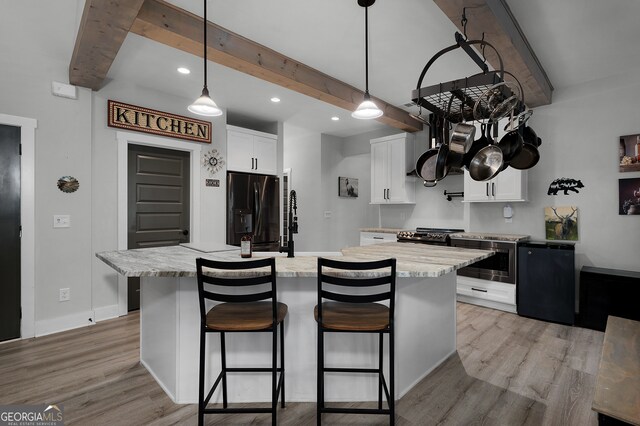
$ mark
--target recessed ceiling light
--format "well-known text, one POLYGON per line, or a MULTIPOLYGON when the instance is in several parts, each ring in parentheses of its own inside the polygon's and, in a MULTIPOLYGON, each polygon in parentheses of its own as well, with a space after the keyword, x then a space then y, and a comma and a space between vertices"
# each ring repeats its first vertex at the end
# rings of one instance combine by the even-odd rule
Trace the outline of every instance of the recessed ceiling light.
POLYGON ((277 103, 281 101, 280 98, 276 97, 272 97, 270 100, 272 101, 270 102, 277 103))
POLYGON ((341 119, 337 116, 333 116, 332 118, 331 116, 331 120, 335 121, 339 121, 341 119))
POLYGON ((190 74, 190 70, 187 68, 183 67, 179 67, 178 69, 177 67, 177 71, 182 74, 190 74))

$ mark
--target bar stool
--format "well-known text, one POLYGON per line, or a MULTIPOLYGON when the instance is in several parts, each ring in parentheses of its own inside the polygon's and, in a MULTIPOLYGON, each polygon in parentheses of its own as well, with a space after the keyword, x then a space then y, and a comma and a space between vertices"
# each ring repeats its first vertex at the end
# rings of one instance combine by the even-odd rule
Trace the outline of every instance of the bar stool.
POLYGON ((287 305, 277 302, 276 289, 275 258, 271 258, 248 261, 225 262, 196 258, 199 301, 201 317, 200 338, 198 425, 203 425, 204 414, 225 413, 272 413, 272 424, 276 425, 278 394, 281 399, 281 408, 285 407, 284 366, 284 322, 288 309, 287 305), (226 361, 225 333, 232 332, 272 332, 272 368, 227 368, 226 361), (227 374, 231 372, 270 372, 272 376, 272 389, 271 408, 228 408, 227 393, 227 374), (205 365, 205 345, 207 333, 219 333, 220 337, 222 369, 205 398, 204 393, 205 365), (216 276, 214 270, 203 274, 203 268, 211 268, 224 271, 233 270, 248 271, 268 267, 270 272, 253 271, 250 275, 245 273, 237 277, 227 277, 216 276), (219 383, 222 381, 223 408, 206 408, 219 383), (228 290, 233 287, 242 287, 245 291, 240 295, 220 293, 226 286, 228 290), (280 325, 280 368, 277 367, 277 357, 278 325, 280 325), (205 300, 223 302, 215 305, 207 312, 205 306, 205 300), (257 289, 251 286, 263 286, 257 289), (263 288, 268 284, 268 290, 263 288))
POLYGON ((321 413, 389 414, 391 426, 395 424, 394 389, 394 316, 396 265, 396 258, 369 262, 349 262, 318 258, 318 303, 315 307, 314 314, 318 326, 317 367, 317 424, 321 425, 321 413), (378 368, 330 368, 324 366, 324 335, 328 332, 351 333, 379 333, 378 368), (378 375, 378 409, 326 407, 324 399, 324 372, 371 373, 378 375), (338 277, 325 270, 324 267, 348 271, 378 270, 384 268, 390 268, 390 275, 358 278, 356 273, 354 277, 338 277), (389 347, 389 383, 388 386, 383 373, 383 335, 388 333, 389 347), (388 285, 388 290, 376 293, 362 294, 353 294, 353 288, 373 287, 388 285), (384 389, 388 409, 382 409, 382 393, 384 389), (326 284, 331 284, 331 291, 324 288, 326 284), (388 306, 378 303, 387 300, 388 306))

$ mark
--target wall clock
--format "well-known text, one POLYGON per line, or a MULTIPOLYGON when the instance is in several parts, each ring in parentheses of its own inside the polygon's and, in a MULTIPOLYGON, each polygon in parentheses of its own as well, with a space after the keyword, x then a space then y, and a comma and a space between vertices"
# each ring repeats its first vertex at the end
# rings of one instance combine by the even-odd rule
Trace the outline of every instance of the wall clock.
POLYGON ((220 153, 218 153, 217 149, 212 149, 204 153, 203 160, 203 164, 206 169, 214 176, 218 171, 222 169, 225 164, 220 153))

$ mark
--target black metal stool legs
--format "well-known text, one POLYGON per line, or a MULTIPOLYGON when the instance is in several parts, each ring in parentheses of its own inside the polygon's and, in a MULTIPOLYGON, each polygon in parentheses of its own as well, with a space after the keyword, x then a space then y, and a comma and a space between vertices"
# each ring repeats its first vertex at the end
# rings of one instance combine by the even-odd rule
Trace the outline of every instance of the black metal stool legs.
POLYGON ((389 388, 389 397, 388 401, 390 413, 390 424, 391 426, 395 425, 395 389, 394 368, 395 356, 394 354, 395 350, 394 341, 394 327, 392 326, 389 333, 389 375, 390 379, 389 388))
POLYGON ((285 353, 284 346, 284 321, 280 323, 280 354, 281 382, 281 408, 285 408, 285 372, 284 351, 285 353))
POLYGON ((204 422, 204 377, 205 351, 206 334, 203 328, 201 326, 200 335, 200 346, 199 369, 199 387, 198 410, 198 425, 202 426, 204 422))
POLYGON ((318 335, 317 358, 317 401, 316 405, 317 409, 317 426, 321 426, 321 417, 322 409, 324 409, 324 337, 323 332, 320 326, 318 326, 318 335))
POLYGON ((378 409, 381 410, 382 408, 382 402, 383 380, 383 335, 381 332, 379 335, 379 361, 378 365, 379 373, 378 379, 379 383, 378 396, 378 409))
POLYGON ((227 389, 227 377, 226 354, 226 348, 225 333, 220 331, 221 355, 222 381, 223 403, 223 407, 225 410, 228 406, 227 389))

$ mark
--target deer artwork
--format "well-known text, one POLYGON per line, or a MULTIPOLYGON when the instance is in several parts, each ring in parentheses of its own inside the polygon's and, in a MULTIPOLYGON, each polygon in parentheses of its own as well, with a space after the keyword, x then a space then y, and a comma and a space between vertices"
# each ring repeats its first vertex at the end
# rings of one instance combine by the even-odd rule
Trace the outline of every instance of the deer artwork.
POLYGON ((560 223, 555 225, 555 234, 557 238, 565 240, 569 236, 570 232, 575 224, 574 220, 572 218, 577 211, 577 208, 571 207, 572 211, 571 214, 563 216, 559 215, 556 208, 552 207, 554 214, 560 219, 560 223))

